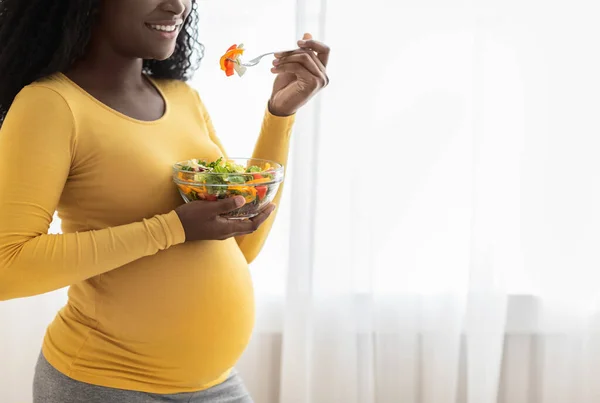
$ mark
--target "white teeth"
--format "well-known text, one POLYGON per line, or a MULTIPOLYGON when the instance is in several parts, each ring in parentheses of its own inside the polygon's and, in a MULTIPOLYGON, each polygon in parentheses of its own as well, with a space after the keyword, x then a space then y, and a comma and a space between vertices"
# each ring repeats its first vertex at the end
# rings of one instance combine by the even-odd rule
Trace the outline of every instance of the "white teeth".
POLYGON ((167 32, 171 32, 175 31, 178 27, 177 25, 150 25, 151 28, 157 30, 167 32))

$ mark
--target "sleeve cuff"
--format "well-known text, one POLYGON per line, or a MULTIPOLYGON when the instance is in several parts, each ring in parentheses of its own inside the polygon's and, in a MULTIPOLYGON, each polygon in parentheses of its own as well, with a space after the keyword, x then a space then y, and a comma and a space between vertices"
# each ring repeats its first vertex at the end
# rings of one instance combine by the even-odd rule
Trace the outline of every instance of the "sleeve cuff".
POLYGON ((163 216, 165 220, 166 225, 169 230, 171 237, 171 245, 176 245, 181 244, 185 242, 185 232, 181 222, 177 214, 174 210, 169 213, 163 216))
POLYGON ((285 137, 289 139, 296 117, 296 113, 289 116, 277 116, 272 114, 267 106, 265 112, 262 130, 263 134, 269 134, 274 133, 278 135, 285 132, 285 137))

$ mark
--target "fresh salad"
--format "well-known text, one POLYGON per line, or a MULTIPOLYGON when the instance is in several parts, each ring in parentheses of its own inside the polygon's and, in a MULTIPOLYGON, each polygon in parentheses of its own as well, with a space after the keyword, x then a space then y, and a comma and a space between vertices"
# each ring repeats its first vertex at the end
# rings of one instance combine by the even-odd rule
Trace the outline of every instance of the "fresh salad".
POLYGON ((267 204, 271 202, 282 179, 277 177, 275 169, 266 161, 263 166, 254 165, 244 166, 233 161, 220 158, 212 162, 200 159, 193 159, 176 164, 177 173, 175 181, 182 195, 186 201, 202 200, 213 201, 239 195, 245 197, 246 203, 235 215, 242 215, 256 213, 267 204))
POLYGON ((236 73, 241 77, 246 71, 246 67, 241 65, 241 56, 244 52, 243 44, 235 45, 232 45, 220 59, 220 64, 221 70, 225 71, 226 75, 229 77, 236 73))

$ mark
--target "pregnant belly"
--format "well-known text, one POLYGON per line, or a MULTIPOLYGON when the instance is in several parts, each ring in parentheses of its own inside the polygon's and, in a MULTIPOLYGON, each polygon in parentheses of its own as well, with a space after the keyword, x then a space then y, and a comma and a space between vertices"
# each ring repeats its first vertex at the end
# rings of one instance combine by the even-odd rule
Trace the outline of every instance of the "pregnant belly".
MULTIPOLYGON (((254 301, 251 280, 246 262, 234 240, 184 244, 95 278, 93 291, 97 321, 77 359, 78 365, 84 365, 89 358, 90 366, 98 366, 98 362, 104 362, 113 369, 102 368, 103 372, 124 369, 121 375, 151 382, 193 389, 213 382, 236 363, 248 343, 254 324, 254 301)), ((88 303, 89 292, 78 293, 74 286, 69 296, 74 305, 88 303)))

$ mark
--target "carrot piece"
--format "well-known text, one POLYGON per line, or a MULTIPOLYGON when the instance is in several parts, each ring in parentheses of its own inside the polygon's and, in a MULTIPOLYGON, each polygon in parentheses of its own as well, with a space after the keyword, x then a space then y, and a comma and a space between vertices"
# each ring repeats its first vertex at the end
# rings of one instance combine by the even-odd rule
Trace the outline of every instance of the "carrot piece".
POLYGON ((256 184, 268 182, 272 179, 269 178, 256 178, 258 179, 251 180, 246 182, 246 184, 256 184))
POLYGON ((181 190, 185 193, 187 194, 191 192, 191 188, 188 186, 182 185, 178 185, 181 190))

